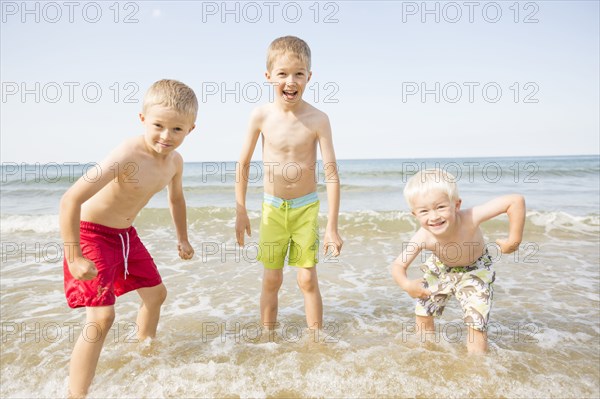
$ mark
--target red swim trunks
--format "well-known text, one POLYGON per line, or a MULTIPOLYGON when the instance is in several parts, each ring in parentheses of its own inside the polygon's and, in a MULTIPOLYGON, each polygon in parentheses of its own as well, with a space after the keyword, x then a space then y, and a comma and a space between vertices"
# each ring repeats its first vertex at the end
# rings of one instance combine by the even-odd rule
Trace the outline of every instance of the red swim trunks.
POLYGON ((115 305, 115 297, 140 288, 156 286, 163 281, 151 256, 140 240, 134 227, 123 229, 117 229, 89 222, 81 221, 80 226, 80 243, 82 251, 84 257, 94 262, 99 274, 92 280, 82 281, 74 279, 68 268, 67 261, 67 248, 65 248, 65 255, 63 263, 64 277, 64 287, 68 305, 72 308, 115 305))

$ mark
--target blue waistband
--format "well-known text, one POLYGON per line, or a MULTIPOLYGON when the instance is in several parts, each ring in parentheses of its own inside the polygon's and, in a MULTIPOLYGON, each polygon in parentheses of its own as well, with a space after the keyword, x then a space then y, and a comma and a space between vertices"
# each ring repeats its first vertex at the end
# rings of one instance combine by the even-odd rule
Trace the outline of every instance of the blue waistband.
POLYGON ((318 196, 316 192, 313 192, 298 198, 287 200, 265 193, 264 194, 264 202, 270 205, 274 206, 278 208, 283 204, 288 204, 289 208, 299 208, 313 203, 319 201, 318 196))

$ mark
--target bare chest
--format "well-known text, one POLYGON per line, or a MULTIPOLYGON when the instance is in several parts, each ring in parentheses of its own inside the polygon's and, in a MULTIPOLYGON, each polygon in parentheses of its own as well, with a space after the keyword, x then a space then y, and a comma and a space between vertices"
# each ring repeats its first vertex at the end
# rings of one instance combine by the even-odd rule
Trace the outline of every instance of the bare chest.
POLYGON ((313 128, 298 121, 292 121, 280 119, 275 119, 265 123, 262 130, 263 138, 263 143, 265 150, 269 151, 285 153, 292 153, 299 150, 302 151, 313 147, 316 140, 316 134, 313 128))
POLYGON ((166 164, 161 166, 151 163, 137 162, 130 162, 123 165, 118 165, 118 183, 122 192, 135 196, 150 196, 162 190, 169 182, 172 178, 175 172, 174 166, 166 164))
POLYGON ((474 262, 485 250, 485 244, 482 233, 478 228, 473 231, 465 231, 452 237, 451 239, 440 239, 436 240, 430 244, 430 249, 448 266, 467 266, 474 262))

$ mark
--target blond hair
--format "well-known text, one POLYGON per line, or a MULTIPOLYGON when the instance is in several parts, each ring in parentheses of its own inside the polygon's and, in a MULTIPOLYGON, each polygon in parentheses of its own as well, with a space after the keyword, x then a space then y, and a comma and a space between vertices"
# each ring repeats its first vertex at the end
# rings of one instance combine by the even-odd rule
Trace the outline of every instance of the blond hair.
POLYGON ((190 87, 179 81, 170 79, 164 79, 153 83, 144 96, 143 105, 143 112, 146 113, 147 109, 154 105, 159 105, 174 109, 179 113, 185 116, 188 116, 195 121, 198 109, 198 102, 195 93, 190 87))
POLYGON ((299 58, 301 62, 305 63, 309 72, 311 68, 311 52, 307 43, 298 37, 292 36, 283 36, 285 37, 280 37, 274 40, 270 45, 267 52, 267 61, 266 65, 268 71, 271 71, 277 57, 287 54, 291 54, 299 58))
POLYGON ((440 169, 437 168, 433 169, 427 169, 419 171, 409 179, 404 189, 404 196, 411 209, 413 208, 415 197, 436 190, 446 193, 451 201, 456 201, 460 199, 456 182, 456 178, 450 173, 440 169))

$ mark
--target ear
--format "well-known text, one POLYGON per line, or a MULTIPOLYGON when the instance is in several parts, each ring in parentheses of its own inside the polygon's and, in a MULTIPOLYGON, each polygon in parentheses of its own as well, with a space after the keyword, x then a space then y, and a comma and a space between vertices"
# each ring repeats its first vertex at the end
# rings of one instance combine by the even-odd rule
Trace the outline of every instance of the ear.
POLYGON ((139 117, 141 122, 143 123, 145 121, 145 117, 143 113, 139 113, 139 117))
POLYGON ((265 73, 265 77, 268 81, 269 80, 271 79, 271 75, 269 71, 266 71, 265 73))
POLYGON ((462 199, 459 198, 456 202, 456 210, 459 211, 460 209, 460 207, 462 203, 462 199))
POLYGON ((309 71, 308 73, 308 77, 307 82, 309 82, 312 76, 312 71, 309 71))
POLYGON ((196 125, 194 124, 190 129, 186 135, 187 136, 189 134, 195 129, 196 125))

